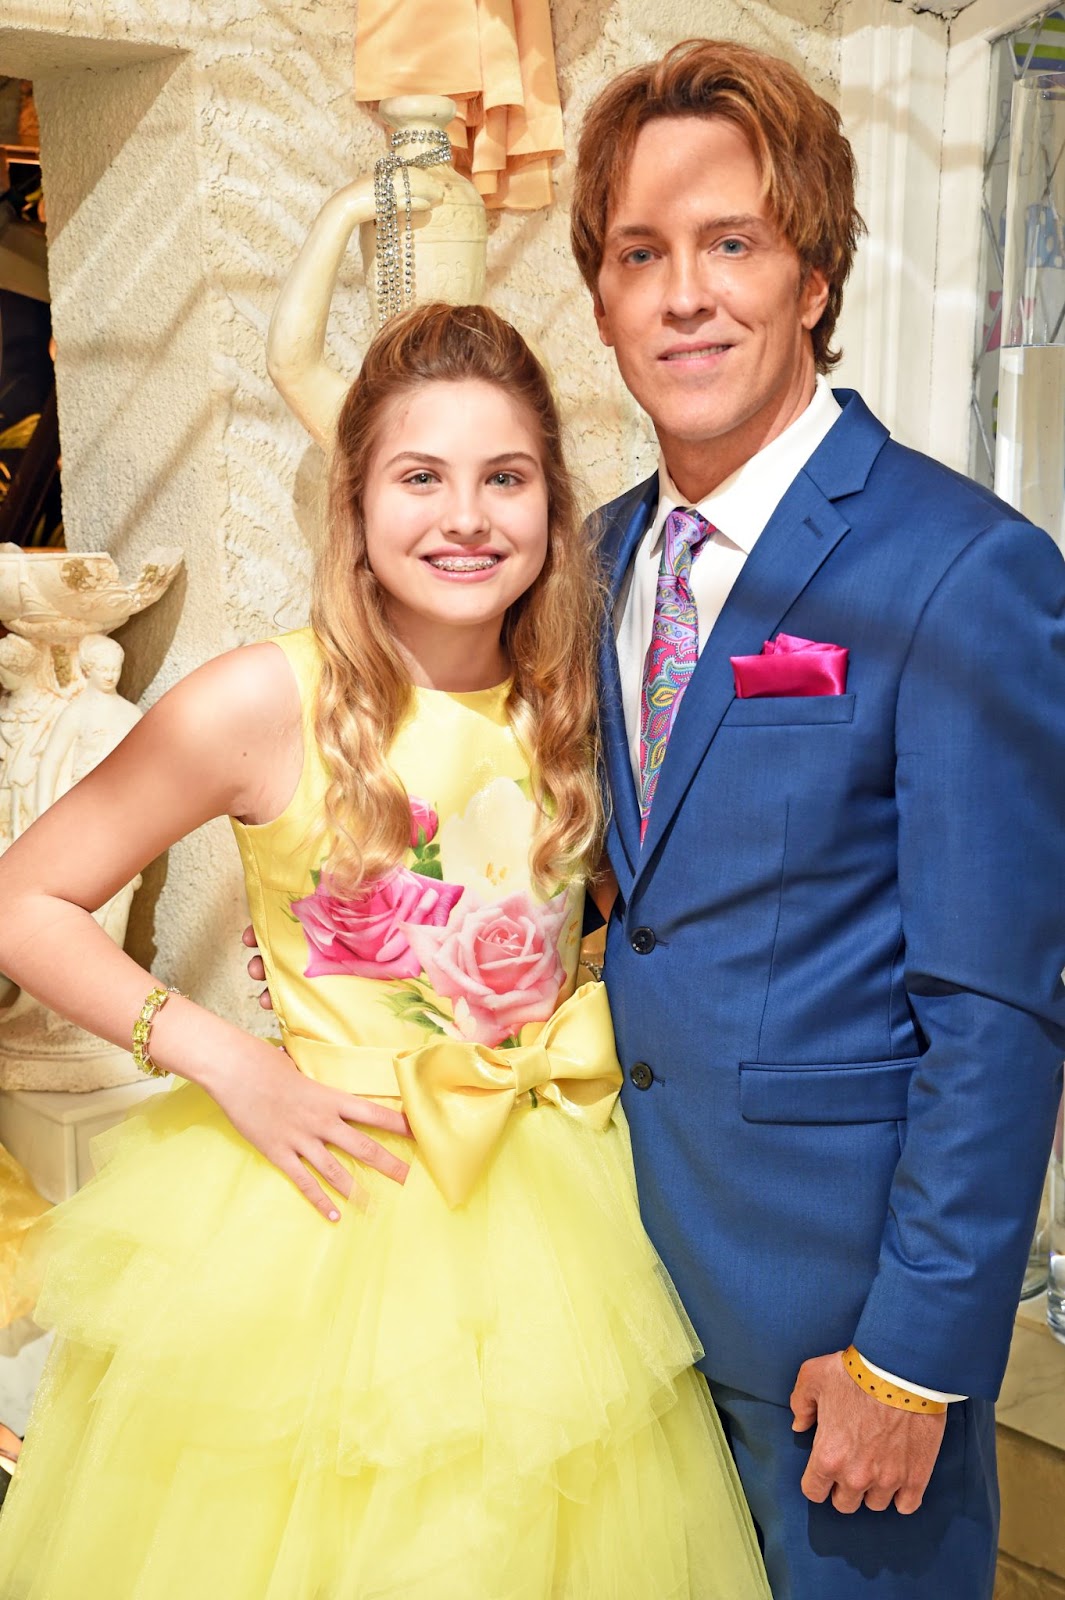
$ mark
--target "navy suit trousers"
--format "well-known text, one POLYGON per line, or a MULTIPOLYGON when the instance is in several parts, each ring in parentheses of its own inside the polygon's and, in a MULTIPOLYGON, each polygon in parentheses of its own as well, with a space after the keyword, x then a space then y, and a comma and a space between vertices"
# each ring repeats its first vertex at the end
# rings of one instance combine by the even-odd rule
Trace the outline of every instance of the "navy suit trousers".
POLYGON ((760 1535, 774 1600, 991 1600, 996 1559, 999 1503, 995 1469, 994 1407, 989 1401, 975 1400, 950 1404, 942 1449, 920 1509, 905 1517, 893 1509, 876 1513, 863 1507, 850 1516, 837 1512, 830 1503, 812 1504, 800 1489, 814 1433, 793 1434, 790 1409, 711 1382, 711 1388, 760 1535))

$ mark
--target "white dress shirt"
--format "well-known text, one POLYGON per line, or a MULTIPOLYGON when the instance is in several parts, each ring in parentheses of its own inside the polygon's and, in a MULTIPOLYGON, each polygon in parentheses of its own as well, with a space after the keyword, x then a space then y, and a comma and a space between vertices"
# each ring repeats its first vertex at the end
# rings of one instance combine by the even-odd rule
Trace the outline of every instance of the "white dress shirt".
MULTIPOLYGON (((832 428, 842 412, 825 377, 819 374, 809 405, 786 429, 727 478, 695 506, 715 530, 699 552, 691 567, 690 586, 698 614, 698 646, 701 651, 747 558, 793 480, 832 428)), ((689 505, 671 480, 664 458, 659 454, 659 496, 656 514, 639 545, 619 592, 614 615, 624 715, 634 780, 640 789, 640 708, 645 660, 650 645, 666 518, 672 510, 689 505)), ((870 1372, 923 1397, 943 1401, 961 1400, 966 1397, 923 1388, 877 1367, 862 1356, 870 1372)))
MULTIPOLYGON (((700 653, 746 559, 793 480, 842 414, 826 378, 819 375, 811 403, 786 429, 727 478, 695 507, 715 529, 692 563, 690 586, 697 610, 700 653)), ((615 618, 624 715, 635 782, 640 785, 640 705, 645 660, 651 639, 657 585, 667 516, 672 510, 689 505, 671 481, 664 459, 659 457, 659 501, 654 519, 640 543, 618 597, 615 618)))

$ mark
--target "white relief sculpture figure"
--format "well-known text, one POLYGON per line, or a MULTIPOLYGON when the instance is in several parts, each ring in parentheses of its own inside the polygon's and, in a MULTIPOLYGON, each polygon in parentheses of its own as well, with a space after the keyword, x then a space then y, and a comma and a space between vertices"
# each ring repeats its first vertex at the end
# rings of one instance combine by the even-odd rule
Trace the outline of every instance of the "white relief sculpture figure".
MULTIPOLYGON (((125 652, 115 640, 93 633, 81 641, 76 657, 86 686, 68 703, 51 730, 36 770, 36 815, 44 811, 112 752, 141 717, 139 709, 116 693, 125 652)), ((141 880, 139 876, 94 913, 95 919, 119 945, 123 944, 132 897, 141 880)))
MULTIPOLYGON (((35 820, 35 786, 37 762, 53 724, 65 703, 53 686, 49 648, 12 633, 0 640, 0 782, 0 854, 35 820)), ((0 1013, 7 1017, 28 1012, 38 1004, 0 974, 0 1013)))
POLYGON ((0 640, 0 687, 4 692, 0 705, 0 851, 6 848, 25 828, 31 820, 36 761, 47 729, 42 732, 41 715, 48 697, 41 692, 38 682, 40 648, 17 635, 12 634, 0 640))
POLYGON ((125 653, 116 641, 99 634, 90 634, 79 643, 77 657, 85 686, 63 710, 50 733, 38 766, 36 786, 37 815, 44 810, 103 760, 113 750, 140 719, 141 711, 116 693, 125 653))
MULTIPOLYGON (((77 676, 68 691, 40 685, 41 666, 52 652, 12 634, 0 641, 0 682, 9 692, 0 713, 0 736, 6 745, 0 796, 8 790, 15 836, 109 754, 140 719, 140 711, 116 693, 124 655, 121 645, 99 633, 82 638, 76 650, 77 676)), ((121 1082, 130 1076, 125 1053, 106 1048, 0 975, 0 1081, 6 1087, 90 1088, 101 1082, 121 1082)), ((117 944, 123 945, 132 898, 142 880, 139 875, 93 913, 96 921, 117 944)))
MULTIPOLYGON (((393 184, 397 201, 396 227, 390 232, 370 173, 332 195, 322 208, 283 287, 272 317, 267 342, 267 364, 272 380, 295 415, 324 449, 331 448, 337 418, 353 375, 342 376, 325 360, 325 334, 337 279, 352 233, 359 226, 361 251, 375 322, 388 314, 388 306, 380 303, 379 284, 403 283, 406 206, 403 172, 382 173, 382 179, 393 184)), ((412 299, 476 304, 483 300, 486 276, 487 217, 481 195, 442 155, 433 155, 431 166, 411 165, 431 152, 456 113, 455 103, 443 96, 409 96, 383 100, 378 112, 391 132, 391 151, 407 169, 411 197, 410 224, 413 247, 412 299)))

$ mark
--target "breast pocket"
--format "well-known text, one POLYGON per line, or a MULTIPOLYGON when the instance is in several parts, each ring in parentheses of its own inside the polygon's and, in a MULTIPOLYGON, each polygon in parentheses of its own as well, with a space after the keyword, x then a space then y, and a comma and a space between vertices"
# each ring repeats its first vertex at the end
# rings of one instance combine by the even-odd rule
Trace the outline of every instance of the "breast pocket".
POLYGON ((737 698, 731 703, 722 721, 722 727, 763 727, 778 726, 787 727, 817 724, 843 724, 853 722, 856 695, 849 693, 841 695, 787 696, 743 699, 737 698))

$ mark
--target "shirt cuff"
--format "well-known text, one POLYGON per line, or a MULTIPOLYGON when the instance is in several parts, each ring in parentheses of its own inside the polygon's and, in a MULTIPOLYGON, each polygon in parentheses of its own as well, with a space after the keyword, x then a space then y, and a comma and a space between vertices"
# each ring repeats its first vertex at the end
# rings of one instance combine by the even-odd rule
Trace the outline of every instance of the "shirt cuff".
POLYGON ((901 1378, 897 1375, 880 1368, 862 1355, 862 1362, 874 1376, 891 1383, 919 1397, 938 1402, 947 1403, 963 1401, 969 1397, 964 1395, 940 1391, 922 1386, 901 1378))

